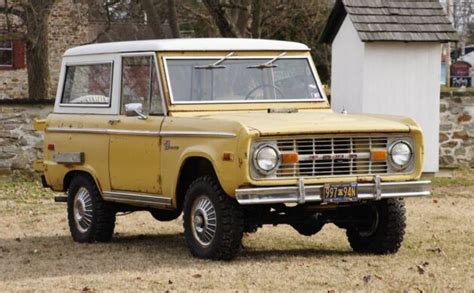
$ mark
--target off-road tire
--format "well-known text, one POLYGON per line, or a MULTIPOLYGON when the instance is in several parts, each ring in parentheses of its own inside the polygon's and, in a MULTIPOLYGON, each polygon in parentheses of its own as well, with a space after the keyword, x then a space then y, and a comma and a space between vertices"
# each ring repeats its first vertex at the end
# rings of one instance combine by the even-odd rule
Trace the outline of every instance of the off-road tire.
POLYGON ((346 233, 351 247, 355 252, 362 253, 387 254, 396 253, 400 247, 404 237, 406 225, 406 211, 404 201, 397 199, 387 199, 372 203, 378 212, 378 224, 374 232, 370 235, 361 235, 361 229, 357 227, 352 227, 348 228, 346 233))
POLYGON ((236 200, 230 197, 224 192, 216 178, 212 176, 204 176, 198 178, 191 183, 185 195, 183 223, 186 242, 193 256, 204 259, 223 260, 231 260, 240 252, 244 226, 243 213, 236 200), (194 201, 205 195, 212 203, 215 209, 216 215, 216 223, 215 234, 210 244, 206 247, 200 244, 196 238, 192 229, 194 229, 191 219, 191 212, 194 201))
POLYGON ((154 219, 158 220, 156 221, 167 222, 172 221, 176 219, 181 215, 181 211, 177 211, 161 210, 151 210, 150 213, 154 219))
POLYGON ((302 221, 301 222, 293 223, 290 225, 300 234, 306 236, 312 236, 319 232, 322 228, 323 228, 324 224, 319 218, 318 220, 318 214, 315 214, 308 217, 302 221))
POLYGON ((68 190, 67 211, 68 209, 68 221, 71 234, 74 241, 82 243, 93 242, 107 242, 111 240, 115 226, 116 214, 113 204, 103 201, 99 191, 93 179, 89 175, 81 174, 75 176, 71 181, 68 190), (75 195, 81 187, 84 187, 90 194, 92 201, 92 217, 90 225, 86 232, 80 231, 76 225, 76 221, 74 217, 74 203, 75 195))

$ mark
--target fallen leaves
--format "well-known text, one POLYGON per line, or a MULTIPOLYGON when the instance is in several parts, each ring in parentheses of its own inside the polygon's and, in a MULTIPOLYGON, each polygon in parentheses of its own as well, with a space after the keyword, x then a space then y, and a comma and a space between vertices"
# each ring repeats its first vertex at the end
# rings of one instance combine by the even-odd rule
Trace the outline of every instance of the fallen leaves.
POLYGON ((426 272, 426 268, 429 264, 428 262, 424 262, 422 263, 417 265, 417 269, 419 274, 424 274, 426 272))
POLYGON ((439 255, 441 255, 445 257, 447 257, 447 255, 444 251, 444 250, 439 247, 434 247, 436 248, 428 248, 427 251, 435 253, 439 255))

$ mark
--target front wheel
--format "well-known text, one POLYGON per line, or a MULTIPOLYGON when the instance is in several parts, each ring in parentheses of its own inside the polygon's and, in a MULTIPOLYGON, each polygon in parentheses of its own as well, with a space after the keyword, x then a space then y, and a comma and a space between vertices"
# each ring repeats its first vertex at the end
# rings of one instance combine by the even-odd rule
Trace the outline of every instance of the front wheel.
POLYGON ((392 253, 396 253, 399 249, 403 240, 406 226, 406 212, 404 202, 398 199, 389 199, 365 204, 358 208, 358 218, 365 220, 365 224, 348 227, 347 232, 347 236, 350 244, 355 252, 364 253, 387 254, 392 253))
POLYGON ((103 242, 111 240, 115 225, 115 210, 111 204, 106 202, 102 199, 99 191, 93 179, 89 176, 81 174, 74 177, 71 182, 68 189, 68 220, 70 231, 75 242, 91 242, 98 241, 103 242))
POLYGON ((187 244, 192 254, 197 257, 206 259, 225 260, 229 260, 235 257, 240 250, 244 224, 242 212, 237 202, 223 191, 218 181, 213 176, 202 176, 191 183, 185 196, 184 209, 184 231, 187 244))

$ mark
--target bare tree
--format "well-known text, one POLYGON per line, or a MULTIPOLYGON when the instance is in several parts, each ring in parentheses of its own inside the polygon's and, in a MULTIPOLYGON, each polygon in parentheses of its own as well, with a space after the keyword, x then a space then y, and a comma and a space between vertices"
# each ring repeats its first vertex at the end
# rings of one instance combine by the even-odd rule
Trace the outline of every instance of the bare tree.
POLYGON ((173 38, 180 38, 180 32, 178 18, 176 6, 176 1, 174 0, 169 0, 167 1, 168 11, 168 18, 173 38))
POLYGON ((214 21, 220 33, 224 37, 241 37, 240 33, 237 29, 235 25, 230 19, 224 5, 221 1, 217 0, 203 0, 203 2, 214 21))
POLYGON ((33 100, 42 99, 46 99, 50 97, 50 72, 49 68, 48 25, 51 9, 57 0, 18 0, 9 2, 5 1, 5 5, 0 7, 0 12, 5 14, 7 21, 7 38, 19 38, 25 42, 26 46, 26 60, 28 75, 28 87, 29 91, 28 98, 33 100), (13 30, 11 24, 8 24, 12 18, 17 18, 21 25, 13 30))
POLYGON ((261 19, 262 5, 262 1, 260 0, 254 0, 253 2, 252 0, 251 12, 252 16, 251 31, 252 38, 260 38, 261 34, 261 19))
POLYGON ((153 32, 155 38, 161 39, 165 38, 165 34, 162 25, 161 17, 159 13, 158 13, 152 0, 141 0, 141 4, 147 16, 147 21, 153 32))

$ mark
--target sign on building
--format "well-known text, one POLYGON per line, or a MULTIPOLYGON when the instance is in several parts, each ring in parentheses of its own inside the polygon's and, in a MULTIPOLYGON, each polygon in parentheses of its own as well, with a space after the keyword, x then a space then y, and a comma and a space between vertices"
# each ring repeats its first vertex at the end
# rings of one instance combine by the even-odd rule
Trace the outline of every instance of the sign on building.
POLYGON ((454 87, 471 87, 472 85, 472 78, 470 75, 471 65, 467 62, 462 61, 458 61, 451 65, 451 86, 454 87))

